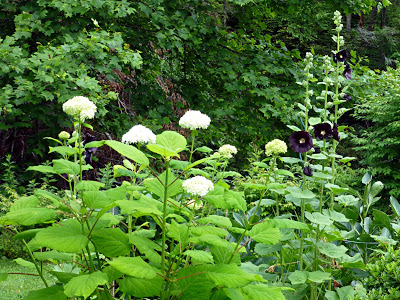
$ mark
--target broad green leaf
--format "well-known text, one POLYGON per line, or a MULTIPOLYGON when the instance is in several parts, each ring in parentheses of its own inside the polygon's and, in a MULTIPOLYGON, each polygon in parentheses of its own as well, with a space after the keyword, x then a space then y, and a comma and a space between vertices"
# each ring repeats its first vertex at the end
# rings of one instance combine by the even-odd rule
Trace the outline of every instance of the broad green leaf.
MULTIPOLYGON (((213 255, 214 261, 217 264, 227 264, 231 258, 232 254, 234 253, 234 249, 233 245, 228 242, 222 246, 211 245, 210 247, 210 251, 213 255)), ((239 252, 235 254, 234 255, 230 263, 235 264, 240 264, 241 262, 240 256, 239 252)))
POLYGON ((185 170, 185 169, 189 164, 189 162, 185 161, 171 159, 170 163, 170 167, 174 170, 183 170, 181 171, 185 170))
POLYGON ((319 283, 321 283, 323 282, 331 279, 331 274, 327 272, 317 271, 313 271, 315 272, 309 272, 308 279, 308 281, 319 283))
POLYGON ((344 206, 357 206, 359 199, 356 198, 352 195, 339 195, 341 196, 336 196, 335 199, 336 201, 344 206))
POLYGON ((271 253, 280 251, 282 249, 282 245, 281 243, 273 245, 266 245, 261 243, 257 243, 254 250, 257 254, 264 256, 266 256, 270 254, 271 253))
POLYGON ((229 228, 233 227, 232 226, 230 219, 222 216, 214 215, 209 215, 211 216, 201 218, 196 221, 201 224, 205 224, 210 223, 220 227, 229 228))
POLYGON ((36 269, 35 264, 29 261, 27 261, 21 258, 19 258, 12 260, 14 261, 18 264, 27 268, 34 269, 36 269))
POLYGON ((255 276, 244 271, 234 264, 219 264, 212 268, 208 271, 206 273, 207 278, 213 281, 217 286, 229 288, 235 288, 242 287, 248 284, 257 280, 255 276))
MULTIPOLYGON (((64 173, 72 175, 78 175, 80 172, 80 165, 77 163, 62 159, 57 159, 52 161, 53 163, 53 167, 54 171, 58 174, 64 174, 64 173)), ((89 169, 93 168, 89 165, 85 165, 83 166, 84 168, 82 169, 89 169)))
POLYGON ((309 228, 307 224, 300 222, 292 220, 286 219, 280 219, 274 218, 276 219, 270 219, 266 220, 266 221, 270 227, 275 228, 284 228, 303 229, 308 230, 309 228))
POLYGON ((316 117, 312 117, 308 119, 309 124, 312 126, 313 126, 322 122, 321 119, 322 118, 316 117))
POLYGON ((144 255, 150 262, 157 263, 161 263, 161 256, 157 251, 161 252, 161 246, 156 243, 147 237, 141 235, 140 231, 135 231, 129 235, 129 242, 136 246, 136 247, 140 253, 144 255))
POLYGON ((123 156, 124 156, 129 159, 144 166, 148 166, 149 165, 149 161, 145 154, 139 150, 135 147, 134 146, 125 144, 118 141, 111 140, 107 140, 106 139, 105 144, 112 148, 123 156))
POLYGON ((287 176, 293 178, 295 177, 293 173, 287 170, 282 169, 278 169, 273 172, 277 175, 282 175, 287 176))
POLYGON ((226 240, 216 235, 210 234, 204 234, 198 237, 198 243, 201 244, 211 245, 219 247, 229 247, 231 244, 226 240))
POLYGON ((185 137, 174 131, 164 131, 164 132, 156 136, 156 142, 157 144, 162 146, 173 151, 174 152, 178 153, 182 151, 186 148, 187 142, 185 137))
POLYGON ((363 177, 362 179, 362 183, 365 185, 368 185, 372 179, 372 175, 368 170, 363 177))
POLYGON ((348 162, 356 159, 356 157, 345 157, 339 160, 339 161, 343 163, 347 163, 348 162))
POLYGON ((26 171, 35 171, 43 173, 48 173, 52 174, 56 173, 52 166, 46 166, 40 165, 38 166, 32 166, 27 168, 26 171))
POLYGON ((82 233, 82 227, 78 220, 74 219, 69 219, 62 222, 62 225, 56 225, 52 227, 48 227, 44 229, 37 233, 35 239, 34 239, 36 243, 43 247, 47 247, 61 252, 74 253, 81 253, 81 250, 87 246, 88 242, 87 236, 82 233))
POLYGON ((294 131, 301 131, 301 129, 296 126, 292 125, 286 125, 288 128, 294 131))
POLYGON ((212 226, 199 226, 195 227, 190 227, 190 234, 194 236, 199 236, 207 234, 215 235, 220 237, 224 237, 229 235, 228 231, 222 228, 220 228, 212 226))
POLYGON ((337 260, 340 264, 341 265, 346 268, 354 268, 365 269, 365 265, 362 258, 360 253, 357 253, 352 257, 348 255, 344 255, 340 257, 337 258, 337 260))
POLYGON ((253 227, 248 233, 249 236, 254 240, 260 243, 266 244, 267 245, 271 245, 279 243, 281 235, 280 232, 279 228, 271 228, 270 224, 267 223, 269 222, 263 222, 253 226, 253 227))
POLYGON ((196 262, 203 263, 207 263, 211 264, 214 263, 213 257, 211 253, 209 252, 198 250, 186 250, 183 254, 188 256, 192 258, 196 262))
POLYGON ((189 236, 189 229, 187 225, 185 224, 178 224, 176 221, 172 220, 172 222, 170 226, 168 226, 168 228, 167 235, 177 241, 181 244, 181 248, 184 248, 186 244, 187 240, 189 236))
POLYGON ((228 207, 228 209, 236 209, 244 211, 246 211, 247 208, 245 199, 243 198, 242 193, 230 190, 225 190, 224 193, 224 199, 228 207))
POLYGON ((308 190, 304 190, 298 187, 288 187, 286 188, 293 197, 301 199, 310 199, 315 197, 314 193, 308 190))
POLYGON ((70 211, 70 208, 69 208, 63 203, 62 198, 59 197, 59 196, 52 194, 52 193, 45 190, 36 190, 35 193, 36 196, 43 197, 46 199, 51 201, 53 205, 65 211, 70 211))
POLYGON ((54 286, 42 289, 31 291, 29 292, 28 296, 23 299, 25 300, 67 300, 67 297, 64 292, 64 288, 62 286, 56 285, 54 286))
POLYGON ((244 186, 245 189, 251 189, 260 190, 264 190, 268 189, 268 186, 267 185, 252 183, 245 183, 244 186))
POLYGON ((272 287, 264 284, 257 284, 253 285, 248 285, 242 288, 242 290, 246 300, 285 300, 285 298, 281 291, 284 289, 289 289, 289 288, 276 287, 272 287))
POLYGON ((100 182, 95 181, 83 180, 81 181, 75 185, 76 190, 81 191, 79 190, 92 191, 97 191, 101 188, 105 186, 105 184, 100 182))
POLYGON ((325 209, 321 212, 323 212, 323 215, 327 216, 330 219, 334 221, 341 222, 349 222, 349 218, 348 220, 345 215, 334 210, 330 209, 329 210, 325 209))
POLYGON ((119 288, 122 292, 132 296, 140 298, 149 297, 159 296, 162 289, 163 282, 163 278, 161 276, 157 276, 151 279, 146 279, 138 278, 127 276, 118 282, 119 288))
POLYGON ((32 195, 30 196, 22 197, 16 200, 12 206, 11 205, 10 211, 16 211, 20 209, 27 208, 34 208, 38 206, 39 199, 34 195, 32 195))
POLYGON ((233 300, 245 300, 245 299, 240 290, 241 289, 226 288, 222 288, 224 289, 218 289, 217 291, 213 293, 213 298, 212 296, 211 300, 227 300, 227 298, 233 300))
POLYGON ((329 243, 317 242, 317 246, 319 250, 322 254, 326 255, 331 258, 338 258, 344 256, 348 249, 343 245, 339 246, 336 245, 332 243, 329 243))
POLYGON ((66 146, 58 146, 56 147, 48 147, 50 148, 49 153, 56 152, 64 156, 65 155, 73 155, 78 153, 78 149, 66 146))
POLYGON ((310 155, 311 160, 312 159, 321 160, 326 160, 328 157, 325 155, 321 153, 318 153, 310 155))
POLYGON ((114 281, 124 276, 125 275, 121 272, 117 270, 111 266, 108 266, 102 269, 103 274, 104 273, 107 274, 109 282, 110 281, 114 281))
POLYGON ((131 249, 128 236, 118 228, 104 228, 96 231, 90 236, 96 246, 98 251, 108 257, 114 257, 127 255, 130 253, 131 249))
POLYGON ((60 281, 62 283, 67 283, 73 278, 79 276, 79 274, 66 272, 63 272, 49 271, 49 273, 56 277, 58 281, 60 281))
POLYGON ((98 148, 102 147, 105 143, 105 141, 92 141, 94 142, 90 142, 86 144, 85 145, 86 150, 88 148, 98 148))
POLYGON ((64 253, 55 250, 51 250, 51 251, 38 252, 34 252, 33 254, 36 259, 40 261, 54 260, 61 261, 69 261, 73 256, 72 254, 64 253))
POLYGON ((169 159, 172 157, 180 157, 178 153, 166 147, 156 144, 147 144, 146 148, 147 147, 151 152, 158 154, 167 159, 169 159))
POLYGON ((329 174, 320 172, 314 172, 313 175, 313 177, 321 179, 326 179, 328 180, 333 178, 333 176, 329 174))
POLYGON ((216 208, 224 209, 228 209, 230 208, 226 203, 224 200, 224 195, 225 189, 219 185, 215 185, 213 190, 208 193, 207 194, 204 198, 205 201, 216 208))
POLYGON ((376 181, 378 182, 373 183, 371 187, 369 195, 368 195, 371 200, 373 198, 381 192, 384 187, 384 184, 380 181, 376 181))
POLYGON ((57 211, 51 209, 45 208, 22 208, 18 210, 12 211, 0 218, 0 224, 5 225, 23 225, 28 226, 43 223, 52 220, 57 215, 57 211))
POLYGON ((329 183, 325 184, 325 187, 332 191, 336 195, 344 192, 348 192, 350 190, 347 188, 343 188, 337 185, 329 183))
POLYGON ((64 290, 65 295, 69 297, 78 297, 82 296, 86 298, 90 296, 98 286, 106 284, 108 281, 107 275, 99 271, 86 275, 81 275, 73 278, 65 285, 64 290))
POLYGON ((143 181, 144 186, 152 193, 156 194, 158 196, 163 199, 164 197, 164 185, 168 186, 167 194, 167 198, 172 197, 178 194, 182 193, 183 189, 182 188, 182 180, 178 179, 179 180, 175 180, 176 178, 171 171, 170 169, 168 172, 168 182, 166 182, 166 171, 165 171, 160 175, 158 179, 156 178, 150 178, 143 181))
POLYGON ((400 217, 400 205, 398 201, 392 196, 390 196, 390 201, 393 211, 396 213, 397 217, 400 217))
POLYGON ((13 238, 16 239, 24 239, 28 240, 34 238, 38 232, 39 232, 43 229, 41 228, 38 228, 34 229, 26 230, 24 231, 14 235, 13 238))
POLYGON ((84 192, 83 193, 82 200, 83 202, 88 208, 93 209, 100 209, 111 204, 113 200, 108 197, 107 196, 105 192, 101 191, 86 191, 84 192))
POLYGON ((307 271, 303 271, 295 270, 294 272, 290 274, 288 278, 293 285, 297 284, 306 283, 309 275, 309 272, 307 271))
POLYGON ((337 295, 336 291, 326 291, 325 296, 326 299, 329 300, 340 300, 338 294, 337 295))
POLYGON ((380 224, 381 226, 386 227, 389 231, 393 232, 393 227, 392 229, 391 222, 389 216, 385 213, 381 211, 374 209, 373 211, 374 221, 380 224))
POLYGON ((113 170, 114 174, 114 178, 117 178, 123 176, 130 177, 134 177, 135 175, 135 173, 133 171, 129 170, 123 166, 119 165, 114 165, 113 170))
POLYGON ((151 279, 155 277, 156 273, 151 266, 144 261, 139 257, 119 257, 109 262, 110 265, 119 271, 125 274, 135 277, 145 279, 151 279))
POLYGON ((205 274, 207 270, 211 268, 211 265, 201 265, 199 266, 191 266, 180 269, 177 274, 177 283, 182 294, 178 299, 187 300, 197 300, 210 299, 211 291, 215 286, 215 285, 205 274))
POLYGON ((213 159, 213 157, 207 157, 202 159, 201 159, 194 162, 189 165, 188 165, 183 169, 186 171, 187 171, 195 167, 196 166, 205 162, 213 159))
POLYGON ((337 294, 339 295, 339 299, 342 300, 350 300, 354 296, 356 292, 352 286, 346 286, 337 289, 337 294))
POLYGON ((121 208, 121 214, 132 214, 137 212, 141 214, 142 215, 151 215, 153 214, 158 215, 162 215, 161 211, 157 209, 158 208, 150 203, 149 203, 142 199, 138 199, 140 200, 134 200, 130 201, 128 200, 124 200, 116 201, 115 204, 121 208))

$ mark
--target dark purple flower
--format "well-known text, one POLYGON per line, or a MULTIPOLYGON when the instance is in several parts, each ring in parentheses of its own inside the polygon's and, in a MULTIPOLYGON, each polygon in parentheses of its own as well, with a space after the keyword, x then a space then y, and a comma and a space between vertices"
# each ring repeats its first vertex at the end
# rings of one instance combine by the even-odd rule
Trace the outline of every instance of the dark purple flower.
POLYGON ((332 130, 330 125, 327 123, 320 123, 322 124, 318 124, 314 125, 314 133, 317 140, 328 139, 330 138, 332 134, 332 130))
POLYGON ((336 64, 337 61, 341 62, 345 62, 346 61, 348 57, 348 53, 345 49, 341 50, 333 56, 333 59, 336 64))
MULTIPOLYGON (((86 149, 84 155, 85 153, 85 159, 86 163, 92 165, 93 163, 92 156, 97 150, 98 149, 94 147, 90 147, 86 149)), ((88 133, 86 133, 85 138, 83 144, 86 145, 86 144, 91 142, 96 141, 96 138, 92 135, 88 133)))
POLYGON ((314 147, 314 153, 316 154, 321 153, 321 151, 320 147, 314 147))
POLYGON ((291 134, 289 138, 289 142, 291 147, 295 152, 302 153, 309 151, 313 146, 312 138, 310 134, 308 132, 304 131, 296 131, 291 134))
POLYGON ((307 176, 313 176, 313 173, 311 168, 309 167, 311 166, 307 166, 303 168, 303 174, 307 176))
POLYGON ((340 136, 338 130, 338 126, 335 122, 333 128, 332 136, 335 140, 339 142, 340 140, 340 136))
POLYGON ((351 100, 351 96, 347 94, 344 94, 344 100, 349 101, 351 100))
POLYGON ((347 65, 346 63, 345 68, 343 72, 343 76, 347 79, 350 80, 351 78, 351 69, 348 63, 347 65))

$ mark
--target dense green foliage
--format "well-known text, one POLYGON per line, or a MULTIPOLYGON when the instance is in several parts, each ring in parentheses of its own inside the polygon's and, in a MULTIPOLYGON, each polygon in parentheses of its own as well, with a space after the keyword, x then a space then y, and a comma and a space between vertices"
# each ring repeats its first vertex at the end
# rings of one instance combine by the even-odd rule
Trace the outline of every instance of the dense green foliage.
POLYGON ((378 176, 386 185, 391 194, 397 196, 400 194, 400 187, 398 186, 399 174, 398 162, 400 139, 399 141, 400 123, 400 116, 399 112, 400 100, 399 93, 400 89, 400 85, 399 77, 400 73, 399 69, 394 69, 388 68, 388 70, 376 75, 371 76, 370 80, 371 84, 371 93, 361 98, 360 103, 356 108, 355 115, 358 119, 365 120, 366 124, 365 129, 357 133, 358 137, 354 137, 354 141, 358 146, 354 149, 359 150, 362 158, 361 164, 372 166, 372 172, 378 176))

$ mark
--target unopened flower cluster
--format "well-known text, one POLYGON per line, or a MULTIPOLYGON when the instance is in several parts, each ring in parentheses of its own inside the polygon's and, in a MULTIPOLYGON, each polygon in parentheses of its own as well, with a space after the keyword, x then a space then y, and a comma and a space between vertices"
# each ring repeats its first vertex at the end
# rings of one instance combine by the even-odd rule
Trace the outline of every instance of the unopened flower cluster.
POLYGON ((140 125, 135 125, 126 133, 122 136, 122 142, 125 143, 141 143, 145 144, 150 143, 156 144, 156 135, 149 129, 144 126, 140 125))
POLYGON ((70 138, 70 134, 69 133, 65 131, 61 131, 58 136, 61 140, 66 140, 70 138))
POLYGON ((189 110, 180 118, 179 123, 180 126, 191 130, 198 129, 207 129, 210 124, 211 120, 208 116, 204 114, 199 111, 193 110, 189 110))
POLYGON ((232 154, 237 154, 237 148, 234 146, 227 144, 222 146, 221 146, 218 151, 220 154, 221 155, 225 156, 229 158, 230 158, 234 155, 232 154))
POLYGON ((86 97, 80 96, 76 96, 71 99, 67 101, 63 104, 63 111, 69 115, 73 116, 74 118, 79 119, 83 122, 86 119, 93 119, 96 111, 97 109, 96 105, 86 97))
POLYGON ((209 192, 213 190, 214 188, 212 181, 202 176, 196 176, 189 179, 185 180, 182 184, 183 189, 188 193, 192 195, 203 197, 204 196, 209 192))
POLYGON ((265 152, 267 156, 276 155, 287 152, 287 146, 285 142, 281 140, 277 139, 274 139, 266 144, 265 147, 265 152))

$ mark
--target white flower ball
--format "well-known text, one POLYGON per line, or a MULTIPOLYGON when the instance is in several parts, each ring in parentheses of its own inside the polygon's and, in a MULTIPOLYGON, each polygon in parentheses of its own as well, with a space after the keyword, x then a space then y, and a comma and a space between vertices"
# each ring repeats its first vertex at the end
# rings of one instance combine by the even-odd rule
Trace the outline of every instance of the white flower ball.
POLYGON ((286 153, 287 151, 287 146, 285 142, 276 138, 265 145, 265 152, 267 156, 270 156, 274 154, 286 153))
POLYGON ((145 144, 150 143, 155 144, 156 142, 156 135, 149 129, 144 126, 140 125, 137 125, 132 127, 129 131, 122 136, 122 142, 125 143, 141 143, 145 144))
POLYGON ((222 146, 221 146, 218 151, 221 155, 226 156, 229 158, 230 158, 234 155, 231 154, 237 154, 237 148, 234 146, 227 144, 222 146))
POLYGON ((205 129, 209 126, 211 121, 209 117, 199 111, 191 110, 189 110, 181 117, 179 121, 179 125, 184 128, 190 129, 192 130, 202 128, 200 129, 205 129))
POLYGON ((97 108, 95 104, 86 97, 80 96, 76 96, 71 99, 67 101, 63 104, 63 111, 69 115, 73 116, 75 118, 80 119, 82 122, 86 119, 93 119, 96 111, 97 111, 97 108))
POLYGON ((196 195, 202 197, 203 197, 209 192, 213 190, 214 188, 212 181, 202 176, 196 176, 189 179, 185 180, 182 184, 183 189, 188 193, 192 195, 196 195))

